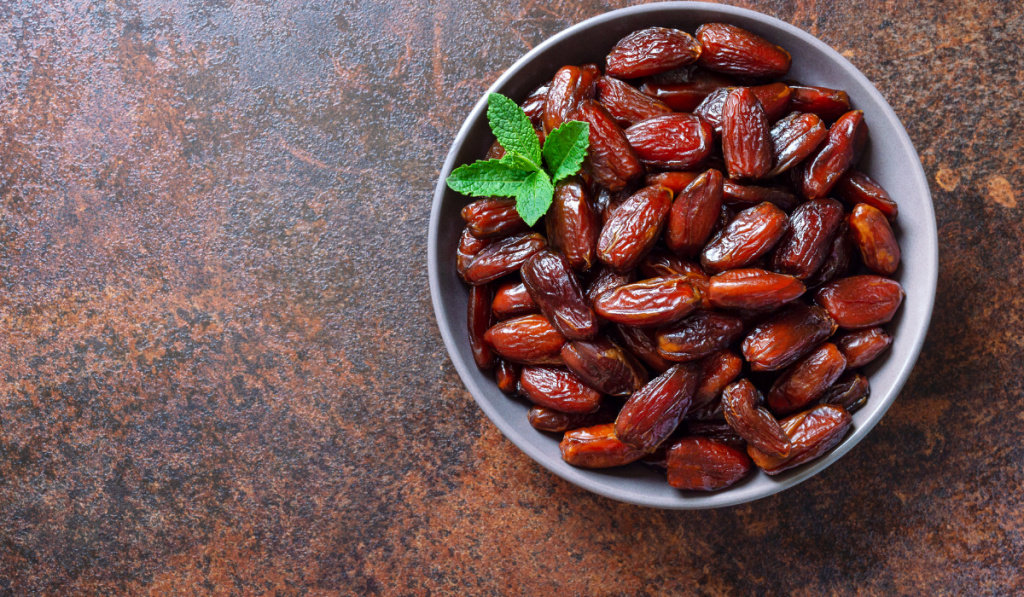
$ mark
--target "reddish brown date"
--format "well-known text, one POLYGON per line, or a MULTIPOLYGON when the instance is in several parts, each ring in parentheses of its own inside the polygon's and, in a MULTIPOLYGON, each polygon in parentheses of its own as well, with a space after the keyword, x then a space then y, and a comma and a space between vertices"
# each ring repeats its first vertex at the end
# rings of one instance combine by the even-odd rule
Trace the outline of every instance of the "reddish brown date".
POLYGON ((627 83, 611 77, 602 77, 597 84, 597 101, 603 105, 619 126, 626 127, 641 121, 661 115, 671 113, 672 109, 662 102, 646 95, 627 83))
POLYGON ((805 280, 805 285, 809 288, 815 288, 829 282, 835 278, 847 275, 852 268, 856 251, 848 232, 848 226, 844 218, 839 225, 830 243, 822 264, 815 273, 805 280))
POLYGON ((619 440, 615 435, 614 424, 609 423, 571 431, 565 434, 559 446, 564 461, 574 466, 585 468, 606 468, 625 465, 638 460, 645 455, 644 451, 632 447, 619 440))
POLYGON ((530 120, 534 128, 543 128, 543 118, 547 100, 548 92, 550 88, 551 82, 548 82, 535 89, 520 106, 530 120))
POLYGON ((713 145, 713 130, 709 124, 693 114, 672 114, 656 117, 640 122, 626 129, 625 134, 629 144, 645 164, 671 170, 685 170, 698 166, 711 152, 713 145))
POLYGON ((848 369, 859 368, 873 361, 892 345, 893 337, 879 326, 858 331, 848 332, 836 340, 836 344, 846 359, 848 369))
POLYGON ((757 35, 741 28, 721 23, 703 24, 697 31, 696 36, 703 48, 697 64, 714 71, 729 74, 756 77, 780 77, 788 73, 791 63, 791 56, 787 51, 757 35))
POLYGON ((665 372, 675 364, 662 357, 658 352, 656 343, 646 330, 627 326, 617 325, 615 329, 622 343, 630 352, 656 371, 665 372))
POLYGON ((766 453, 753 446, 748 446, 748 453, 752 460, 769 475, 774 475, 819 457, 841 441, 852 421, 850 414, 843 408, 835 405, 827 404, 818 406, 808 411, 794 415, 782 421, 781 425, 789 437, 792 447, 788 456, 780 457, 766 453))
POLYGON ((754 371, 775 371, 788 366, 801 358, 836 331, 836 324, 824 309, 803 305, 794 305, 754 327, 742 342, 742 352, 754 371))
POLYGON ((776 380, 768 394, 767 401, 770 409, 780 415, 786 415, 801 409, 821 397, 824 393, 842 374, 848 362, 835 344, 824 343, 792 366, 776 380))
POLYGON ((615 434, 620 440, 636 448, 648 452, 653 451, 659 444, 669 437, 676 428, 688 409, 701 376, 701 367, 694 363, 684 363, 673 367, 632 395, 623 407, 615 422, 615 434))
POLYGON ((484 339, 502 358, 515 363, 526 364, 561 364, 560 350, 567 340, 541 315, 529 315, 500 322, 485 332, 484 339))
POLYGON ((612 191, 622 190, 631 181, 643 175, 644 169, 634 148, 630 143, 627 136, 604 107, 591 100, 583 102, 574 113, 574 119, 588 123, 590 128, 589 136, 590 142, 588 158, 591 173, 598 184, 612 191))
POLYGON ((861 110, 847 112, 835 122, 829 130, 826 140, 816 154, 802 167, 801 191, 805 198, 812 199, 826 197, 836 183, 859 158, 867 139, 868 129, 861 110))
POLYGON ((565 66, 557 71, 550 84, 546 99, 542 121, 544 134, 547 134, 561 125, 586 100, 593 99, 595 90, 595 81, 591 72, 574 66, 565 66))
MULTIPOLYGON (((767 85, 757 86, 749 88, 761 105, 769 122, 773 122, 784 116, 789 107, 790 97, 789 87, 783 83, 774 83, 767 85)), ((706 97, 702 103, 693 112, 711 124, 716 133, 722 133, 722 114, 726 99, 733 88, 722 88, 716 90, 706 97)))
POLYGON ((738 448, 744 449, 744 455, 747 442, 723 419, 715 420, 694 420, 687 422, 685 431, 687 435, 703 437, 728 445, 738 448))
POLYGON ((676 196, 698 177, 702 174, 699 172, 687 172, 671 171, 654 174, 650 174, 645 177, 645 186, 663 186, 669 188, 672 192, 676 196))
POLYGON ((524 396, 534 403, 540 406, 571 414, 592 413, 600 407, 601 394, 588 386, 574 374, 564 368, 545 366, 527 366, 522 369, 519 386, 524 396))
POLYGON ((815 295, 815 302, 822 306, 841 328, 854 330, 878 326, 889 322, 901 305, 905 293, 899 283, 893 280, 871 275, 862 275, 838 279, 820 288, 815 295))
POLYGON ((675 442, 667 451, 667 473, 668 483, 675 489, 697 491, 714 491, 729 487, 747 476, 753 469, 752 461, 743 450, 706 437, 686 437, 675 442))
POLYGON ((576 341, 567 343, 562 347, 561 356, 567 367, 588 385, 604 394, 620 396, 629 395, 643 387, 648 382, 648 376, 644 368, 633 356, 611 341, 602 336, 590 341, 576 341))
POLYGON ((656 247, 642 259, 638 267, 640 274, 646 278, 665 277, 678 275, 706 277, 702 269, 697 263, 681 258, 662 248, 656 247))
POLYGON ((770 132, 770 136, 772 148, 773 165, 767 176, 772 177, 780 175, 801 162, 814 153, 827 137, 828 131, 819 116, 812 114, 794 112, 774 125, 770 132))
POLYGON ((529 228, 515 209, 515 199, 508 199, 489 198, 475 201, 462 209, 461 214, 471 232, 479 238, 493 238, 507 236, 525 231, 529 228))
POLYGON ((701 361, 703 374, 692 404, 688 417, 700 420, 723 418, 720 396, 723 390, 739 376, 742 371, 743 361, 739 356, 727 350, 722 350, 707 357, 701 361))
POLYGON ((835 195, 849 205, 864 204, 870 205, 883 213, 890 222, 894 222, 898 215, 898 207, 881 185, 866 175, 855 170, 850 170, 838 181, 833 190, 835 195))
POLYGON ((613 423, 617 414, 614 409, 603 406, 593 413, 573 414, 560 412, 546 407, 534 406, 528 411, 528 420, 536 430, 559 433, 582 428, 613 423))
POLYGON ((486 247, 491 244, 491 240, 480 239, 476 237, 466 227, 463 231, 456 253, 456 268, 459 276, 465 280, 465 273, 475 256, 486 247))
POLYGON ((501 285, 495 293, 491 306, 492 311, 495 317, 501 320, 539 312, 539 308, 530 295, 523 283, 519 282, 506 282, 501 285))
POLYGON ((789 221, 789 229, 780 241, 771 261, 775 271, 791 275, 802 280, 809 278, 820 268, 828 253, 832 239, 844 216, 843 206, 839 202, 832 199, 814 199, 803 204, 791 213, 789 221))
POLYGON ((701 262, 706 272, 714 274, 730 269, 742 268, 756 261, 771 250, 787 230, 788 224, 786 214, 772 203, 765 202, 741 212, 705 246, 701 256, 701 262))
POLYGON ((767 454, 782 458, 787 456, 791 449, 790 441, 783 429, 773 416, 760 405, 764 400, 757 388, 748 380, 744 379, 730 385, 723 391, 722 402, 726 421, 749 445, 767 454))
POLYGON ((689 257, 698 254, 710 235, 720 214, 722 202, 723 177, 717 170, 709 169, 694 180, 684 189, 678 193, 670 211, 665 233, 665 241, 669 248, 680 256, 689 257))
POLYGON ((736 208, 745 209, 766 202, 772 203, 784 211, 788 212, 793 210, 800 205, 800 199, 784 186, 764 186, 742 185, 726 179, 723 184, 723 203, 736 208))
POLYGON ((525 233, 512 236, 496 241, 480 250, 467 267, 464 276, 465 281, 472 285, 484 284, 519 270, 523 263, 534 254, 546 247, 546 241, 541 235, 534 233, 525 233))
POLYGON ((722 313, 701 311, 694 314, 673 325, 660 329, 654 334, 658 352, 663 358, 673 361, 690 361, 699 359, 726 348, 743 334, 743 322, 737 317, 722 313))
POLYGON ((601 225, 598 217, 591 208, 589 193, 584 185, 577 179, 570 179, 560 182, 556 187, 552 204, 545 218, 549 244, 559 250, 565 255, 573 269, 577 271, 587 271, 596 263, 596 245, 601 225))
POLYGON ((870 386, 866 377, 857 371, 846 371, 835 384, 826 390, 821 399, 821 404, 832 404, 843 407, 851 414, 860 409, 868 400, 870 393, 870 386))
POLYGON ((678 320, 687 315, 701 304, 701 293, 687 276, 675 275, 673 276, 649 279, 619 287, 600 296, 594 304, 594 309, 599 316, 614 323, 637 327, 652 327, 664 325, 678 320))
POLYGON ((593 306, 598 298, 604 293, 624 285, 634 282, 636 278, 635 271, 631 270, 623 274, 618 273, 609 267, 600 264, 595 275, 587 288, 585 295, 589 304, 593 306))
POLYGON ((734 179, 745 178, 755 179, 764 177, 772 166, 772 148, 767 117, 758 99, 750 89, 741 87, 733 90, 728 94, 722 109, 722 147, 729 177, 734 179))
POLYGON ((693 112, 702 102, 709 95, 718 89, 734 86, 736 82, 728 77, 699 68, 688 68, 672 72, 670 76, 660 76, 653 80, 648 80, 641 85, 640 90, 644 94, 661 101, 677 112, 693 112))
POLYGON ((888 221, 883 213, 877 209, 867 204, 858 204, 848 216, 847 220, 851 237, 858 250, 864 264, 874 272, 884 276, 892 276, 898 268, 901 256, 901 251, 888 221))
POLYGON ((846 91, 789 83, 792 91, 791 107, 794 111, 814 114, 828 121, 834 121, 851 110, 851 101, 846 91))
POLYGON ((701 45, 689 34, 679 30, 659 27, 654 27, 633 32, 619 41, 612 49, 607 58, 606 71, 609 75, 629 79, 653 75, 694 63, 701 54, 701 45))
POLYGON ((726 309, 763 310, 775 310, 783 305, 800 297, 806 291, 804 286, 796 277, 752 268, 726 271, 710 278, 708 293, 713 307, 726 309))
POLYGON ((494 371, 495 382, 499 389, 504 393, 510 395, 516 394, 518 390, 518 383, 520 367, 504 359, 499 358, 494 371))
POLYGON ((598 257, 601 261, 619 272, 623 272, 633 269, 651 249, 658 238, 667 219, 672 202, 672 192, 664 187, 645 187, 633 195, 620 206, 605 225, 598 240, 598 257))
POLYGON ((489 345, 485 342, 484 336, 495 320, 491 310, 492 290, 491 285, 479 285, 470 288, 468 303, 468 332, 471 350, 478 368, 485 370, 493 368, 496 364, 497 358, 489 345))
POLYGON ((523 282, 532 298, 547 319, 562 335, 571 340, 586 340, 595 337, 599 328, 596 317, 587 301, 566 257, 549 249, 544 249, 531 257, 522 267, 521 274, 523 282))

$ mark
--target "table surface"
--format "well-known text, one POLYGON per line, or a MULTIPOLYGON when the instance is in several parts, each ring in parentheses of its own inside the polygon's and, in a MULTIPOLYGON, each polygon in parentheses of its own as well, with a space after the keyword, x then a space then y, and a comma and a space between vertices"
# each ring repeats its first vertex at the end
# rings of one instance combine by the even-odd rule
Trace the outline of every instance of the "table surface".
POLYGON ((1024 4, 1005 0, 855 0, 740 2, 808 30, 844 54, 874 82, 902 119, 922 157, 936 203, 942 265, 934 319, 923 353, 904 391, 876 429, 837 464, 793 490, 744 506, 704 512, 664 512, 617 503, 578 489, 542 469, 507 442, 476 406, 449 362, 433 317, 425 268, 428 214, 438 171, 462 119, 489 84, 520 55, 560 29, 629 2, 503 1, 10 0, 0 10, 0 595, 636 595, 1009 594, 1024 591, 1022 330, 1024 4))

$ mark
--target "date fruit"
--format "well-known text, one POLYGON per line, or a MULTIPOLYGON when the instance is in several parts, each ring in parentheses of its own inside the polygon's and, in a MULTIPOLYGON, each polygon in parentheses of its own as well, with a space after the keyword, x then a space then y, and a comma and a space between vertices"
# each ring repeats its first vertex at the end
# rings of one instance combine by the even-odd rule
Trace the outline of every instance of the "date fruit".
POLYGON ((710 236, 720 214, 722 202, 723 176, 717 170, 709 169, 694 180, 676 196, 671 208, 665 234, 665 241, 669 248, 680 256, 689 257, 699 254, 704 244, 710 236))
POLYGON ((472 234, 468 228, 463 230, 456 254, 456 268, 459 275, 465 281, 465 273, 473 259, 479 252, 492 243, 492 241, 478 238, 472 234))
POLYGON ((525 231, 529 228, 515 209, 515 199, 509 199, 490 198, 476 201, 462 208, 461 214, 471 233, 480 238, 493 238, 507 236, 525 231))
POLYGON ((709 95, 718 89, 735 86, 735 81, 723 75, 698 68, 685 68, 665 74, 673 76, 659 76, 652 80, 645 81, 640 87, 640 91, 644 94, 661 101, 677 112, 693 112, 702 102, 709 95))
POLYGON ((565 66, 557 71, 550 84, 547 94, 542 122, 544 134, 548 134, 553 130, 557 128, 565 121, 571 119, 570 115, 586 100, 591 100, 594 96, 596 82, 591 72, 575 66, 565 66))
POLYGON ((667 219, 672 202, 672 192, 664 187, 645 187, 626 200, 615 212, 605 225, 598 240, 598 258, 603 262, 617 271, 623 272, 633 269, 653 247, 658 238, 667 219))
POLYGON ((758 99, 750 89, 741 87, 733 90, 728 94, 722 109, 722 147, 729 177, 734 179, 745 178, 755 179, 764 177, 772 167, 772 148, 767 117, 758 99))
POLYGON ((546 247, 546 241, 541 235, 534 233, 523 233, 498 240, 480 250, 465 269, 464 280, 473 286, 487 283, 519 270, 523 263, 534 254, 546 247))
POLYGON ((716 420, 694 420, 686 423, 686 434, 690 436, 697 436, 711 439, 717 442, 743 449, 746 455, 745 449, 747 445, 746 441, 732 429, 724 419, 716 420))
POLYGON ((484 340, 484 336, 494 322, 494 318, 491 311, 492 289, 490 285, 479 285, 470 288, 468 304, 468 331, 471 350, 478 368, 485 370, 493 368, 496 364, 497 358, 491 348, 484 340))
POLYGON ((873 361, 891 345, 893 340, 892 336, 880 327, 875 327, 853 332, 849 332, 840 337, 835 342, 847 361, 847 369, 859 368, 873 361))
POLYGON ((841 328, 854 330, 878 326, 889 322, 899 308, 905 295, 899 283, 893 280, 871 275, 862 275, 838 279, 820 288, 815 295, 815 302, 822 306, 841 328))
POLYGON ((635 448, 619 440, 615 435, 614 424, 610 423, 570 431, 566 432, 559 446, 562 453, 563 460, 571 465, 584 468, 606 468, 625 465, 638 460, 645 455, 644 451, 635 448))
POLYGON ((838 182, 833 189, 835 195, 849 205, 864 204, 870 205, 883 213, 890 222, 894 222, 898 215, 898 206, 878 183, 866 175, 855 170, 849 170, 838 182))
POLYGON ((742 353, 750 364, 753 371, 776 371, 794 363, 835 332, 838 326, 824 309, 805 305, 793 305, 756 326, 751 330, 742 343, 742 353))
POLYGON ((851 103, 848 95, 845 91, 831 89, 823 87, 807 86, 791 82, 789 85, 792 91, 791 104, 793 111, 814 114, 827 121, 834 121, 851 110, 851 103))
POLYGON ((829 130, 826 140, 819 150, 806 164, 802 170, 801 191, 806 199, 815 199, 825 197, 839 180, 858 160, 866 142, 868 130, 861 110, 847 112, 835 122, 829 130))
POLYGON ((626 139, 637 155, 645 164, 671 170, 685 170, 698 166, 711 152, 713 145, 713 131, 712 126, 695 115, 677 113, 652 118, 633 125, 625 131, 626 139))
POLYGON ((662 357, 658 352, 656 343, 646 330, 628 326, 616 325, 615 329, 621 342, 631 353, 657 372, 665 372, 676 364, 662 357))
POLYGON ((663 358, 673 361, 693 361, 710 355, 726 348, 743 334, 743 323, 740 318, 722 313, 701 311, 694 314, 673 325, 659 329, 655 334, 658 352, 663 358))
POLYGON ((657 116, 671 113, 672 109, 659 100, 649 97, 627 83, 611 77, 602 77, 597 84, 597 101, 603 105, 619 126, 626 127, 641 121, 657 116))
POLYGON ((561 356, 566 366, 589 386, 607 395, 624 396, 629 395, 643 387, 648 381, 647 372, 633 356, 605 337, 599 337, 589 341, 574 341, 565 344, 561 351, 561 356))
POLYGON ((500 322, 489 329, 484 336, 484 340, 503 358, 514 363, 527 364, 563 364, 559 353, 566 340, 542 315, 529 315, 500 322))
POLYGON ((832 404, 843 407, 851 414, 860 409, 868 400, 870 393, 870 386, 867 378, 857 371, 847 371, 829 388, 825 392, 820 400, 820 404, 832 404))
POLYGON ((864 265, 876 273, 885 276, 892 276, 898 268, 901 256, 900 249, 888 221, 882 212, 868 204, 857 204, 847 218, 850 235, 858 249, 864 265))
POLYGON ((550 245, 558 249, 565 255, 573 269, 580 272, 589 270, 596 261, 596 245, 601 226, 598 217, 591 208, 589 194, 584 185, 577 179, 570 179, 557 183, 552 204, 546 217, 547 238, 550 245))
POLYGON ((701 44, 689 34, 679 30, 659 27, 654 27, 633 32, 622 39, 613 48, 607 58, 606 71, 609 75, 629 79, 653 75, 694 63, 701 54, 701 44))
POLYGON ((526 366, 521 370, 519 386, 524 396, 537 405, 570 414, 592 413, 600 407, 601 394, 588 386, 578 377, 566 369, 547 366, 526 366))
POLYGON ((708 294, 712 306, 716 308, 767 311, 774 310, 800 297, 805 291, 804 285, 793 276, 753 268, 731 270, 712 276, 709 283, 708 294))
POLYGON ((841 441, 852 421, 850 414, 842 407, 825 403, 805 412, 794 415, 782 421, 781 425, 789 437, 792 447, 788 456, 781 457, 764 452, 752 445, 748 447, 748 454, 754 462, 769 475, 774 475, 819 457, 841 441))
POLYGON ((627 136, 604 107, 591 99, 581 103, 579 107, 573 114, 574 119, 588 123, 590 128, 589 135, 590 143, 588 158, 591 173, 597 183, 612 191, 622 190, 628 183, 644 174, 644 168, 627 136))
POLYGON ((791 275, 802 280, 809 278, 820 268, 826 257, 833 237, 844 217, 843 207, 838 201, 831 199, 814 199, 803 204, 793 211, 789 219, 789 229, 780 241, 772 257, 772 266, 775 271, 791 275))
POLYGON ((530 296, 524 284, 520 282, 506 282, 501 285, 495 293, 491 306, 491 310, 496 318, 502 320, 539 312, 539 308, 530 296))
POLYGON ((668 483, 676 489, 698 491, 713 491, 727 488, 747 476, 753 469, 752 461, 743 450, 705 437, 686 437, 675 442, 667 451, 667 473, 668 483))
POLYGON ((699 172, 688 172, 670 171, 646 175, 645 180, 645 186, 663 186, 668 188, 672 191, 674 195, 677 195, 702 174, 699 172))
POLYGON ((556 410, 539 406, 533 406, 528 413, 528 419, 531 425, 536 429, 543 431, 559 433, 582 428, 613 423, 617 414, 614 409, 603 406, 593 413, 573 414, 560 412, 556 410))
POLYGON ((723 391, 722 402, 726 421, 750 446, 773 456, 783 458, 790 454, 791 448, 790 441, 783 429, 773 416, 759 404, 763 403, 763 396, 749 380, 743 379, 730 385, 723 391))
POLYGON ((701 256, 702 265, 709 274, 715 274, 730 269, 741 268, 753 263, 770 251, 788 229, 787 215, 772 203, 765 202, 741 212, 705 246, 701 256))
POLYGON ((696 37, 703 48, 697 62, 700 66, 718 72, 736 75, 755 77, 780 77, 788 73, 791 63, 791 56, 787 51, 757 35, 741 28, 723 23, 709 23, 701 26, 697 31, 696 37))
POLYGON ((770 131, 773 161, 772 167, 767 176, 774 177, 782 174, 814 153, 827 137, 828 130, 817 115, 798 112, 794 112, 776 123, 770 131))
POLYGON ((619 287, 600 296, 594 304, 594 309, 599 316, 606 320, 620 324, 637 327, 652 327, 664 325, 678 320, 687 315, 700 305, 702 297, 700 292, 688 277, 680 275, 649 279, 619 287))
POLYGON ((815 288, 829 282, 835 278, 847 275, 852 268, 856 251, 848 232, 848 226, 844 218, 839 225, 830 243, 825 256, 821 265, 815 273, 805 280, 805 285, 809 288, 815 288))
POLYGON ((791 211, 800 205, 800 199, 785 187, 779 186, 764 186, 742 185, 727 179, 723 183, 723 203, 736 208, 743 209, 758 205, 763 202, 768 202, 787 212, 791 211))
POLYGON ((504 394, 513 395, 518 392, 518 382, 520 367, 504 359, 499 358, 494 373, 496 385, 504 394))
MULTIPOLYGON (((681 275, 706 278, 702 268, 696 263, 679 257, 674 254, 659 247, 656 247, 642 259, 638 267, 640 274, 648 278, 665 277, 676 275, 681 275)), ((699 290, 706 290, 706 282, 703 289, 698 285, 699 290)))
POLYGON ((701 377, 701 367, 694 363, 683 363, 673 367, 632 395, 620 411, 615 424, 615 434, 622 441, 638 449, 648 452, 652 451, 672 434, 686 413, 701 377))
POLYGON ((701 361, 703 374, 692 403, 690 411, 687 417, 699 420, 718 419, 723 418, 721 402, 721 392, 738 377, 742 371, 743 361, 739 356, 727 350, 722 350, 707 357, 701 361))
POLYGON ((551 83, 550 81, 533 90, 521 105, 521 107, 535 129, 543 129, 543 118, 547 100, 548 93, 551 83))
POLYGON ((790 368, 774 383, 767 397, 769 408, 778 415, 786 415, 801 409, 821 397, 828 388, 841 376, 847 365, 846 359, 835 344, 824 343, 790 368))
POLYGON ((604 293, 624 285, 634 282, 636 278, 635 270, 631 270, 627 273, 623 274, 619 274, 609 267, 603 265, 599 265, 596 273, 587 288, 585 295, 589 304, 593 306, 598 298, 604 293))
POLYGON ((521 274, 524 285, 544 316, 562 335, 571 340, 586 340, 596 337, 599 328, 596 316, 587 301, 566 257, 549 249, 544 249, 532 256, 522 267, 521 274))

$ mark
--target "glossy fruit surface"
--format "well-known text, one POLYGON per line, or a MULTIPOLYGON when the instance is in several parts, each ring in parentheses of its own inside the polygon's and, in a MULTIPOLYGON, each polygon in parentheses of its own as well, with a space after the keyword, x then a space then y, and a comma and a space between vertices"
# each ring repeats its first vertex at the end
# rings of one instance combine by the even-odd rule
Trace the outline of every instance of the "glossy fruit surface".
POLYGON ((625 134, 630 146, 635 150, 636 154, 645 164, 671 170, 684 170, 698 166, 711 152, 713 145, 713 131, 712 126, 695 115, 678 113, 655 117, 638 123, 626 129, 625 134))
POLYGON ((747 454, 742 450, 706 437, 688 437, 676 441, 669 449, 667 455, 667 473, 669 485, 677 489, 699 491, 713 491, 726 488, 747 476, 753 469, 752 462, 747 454))
POLYGON ((571 340, 584 340, 594 338, 598 331, 598 321, 584 295, 565 255, 546 248, 531 257, 523 266, 521 272, 522 280, 530 295, 545 317, 562 335, 571 340))
POLYGON ((863 275, 838 279, 820 288, 815 295, 815 301, 824 308, 840 327, 853 330, 873 327, 887 323, 892 319, 902 302, 905 293, 899 283, 893 280, 873 275, 863 275))
POLYGON ((609 75, 628 79, 653 75, 691 64, 697 60, 701 53, 701 45, 689 34, 679 30, 660 27, 654 27, 632 32, 616 44, 608 55, 606 71, 609 75))
POLYGON ((675 366, 650 382, 637 392, 633 394, 620 411, 615 424, 615 434, 622 441, 634 447, 648 452, 652 451, 672 434, 686 413, 701 377, 701 367, 693 363, 683 363, 675 366))
POLYGON ((736 75, 755 77, 781 77, 789 71, 792 58, 787 51, 755 34, 735 26, 722 23, 709 23, 698 28, 696 36, 703 48, 698 61, 699 65, 714 71, 736 75))
POLYGON ((615 435, 614 424, 610 423, 570 431, 566 432, 559 446, 564 461, 574 466, 585 468, 604 468, 620 466, 636 461, 645 455, 644 451, 630 446, 619 440, 615 435))
POLYGON ((756 326, 748 334, 742 344, 742 352, 754 371, 775 371, 786 367, 798 360, 835 332, 837 325, 823 308, 802 305, 793 305, 756 326))

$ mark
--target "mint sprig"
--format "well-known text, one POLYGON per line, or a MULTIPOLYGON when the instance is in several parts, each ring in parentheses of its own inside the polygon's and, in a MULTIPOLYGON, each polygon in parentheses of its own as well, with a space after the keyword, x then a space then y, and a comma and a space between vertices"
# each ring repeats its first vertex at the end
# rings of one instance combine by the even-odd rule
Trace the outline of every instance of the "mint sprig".
POLYGON ((464 194, 477 197, 496 196, 515 197, 517 212, 528 225, 533 226, 547 211, 553 200, 554 184, 578 172, 586 155, 589 144, 589 126, 586 122, 568 121, 549 133, 542 150, 537 136, 527 116, 517 104, 503 95, 493 93, 488 96, 488 120, 493 133, 507 153, 501 158, 467 164, 454 170, 446 181, 451 189, 464 194))

